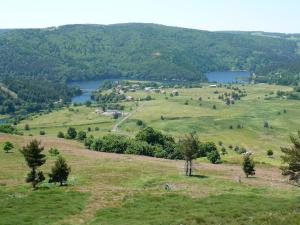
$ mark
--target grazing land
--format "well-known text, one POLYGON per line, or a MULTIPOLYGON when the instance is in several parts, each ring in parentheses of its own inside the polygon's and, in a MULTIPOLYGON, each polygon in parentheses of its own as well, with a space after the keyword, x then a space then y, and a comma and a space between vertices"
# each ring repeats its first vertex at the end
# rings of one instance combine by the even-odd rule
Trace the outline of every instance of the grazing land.
POLYGON ((188 177, 183 175, 184 161, 167 160, 138 156, 103 153, 86 150, 81 143, 49 136, 17 136, 0 134, 0 143, 9 140, 16 146, 12 153, 0 152, 0 190, 1 200, 0 209, 1 219, 0 224, 16 224, 21 221, 25 224, 140 224, 145 224, 299 224, 300 214, 298 188, 288 185, 277 168, 258 165, 256 178, 244 179, 240 165, 224 164, 215 165, 202 162, 194 165, 194 176, 188 177), (24 177, 28 169, 22 156, 17 149, 33 138, 38 138, 46 148, 47 161, 42 170, 48 173, 54 160, 47 152, 49 148, 55 146, 68 161, 72 168, 71 176, 67 187, 59 187, 44 182, 38 191, 32 191, 24 181, 24 177), (242 176, 242 183, 237 182, 237 176, 242 176), (166 190, 166 183, 171 188, 166 190))
POLYGON ((291 87, 265 84, 247 85, 234 85, 248 94, 233 104, 227 105, 217 97, 223 93, 232 91, 225 88, 212 88, 207 84, 203 84, 203 88, 178 88, 179 96, 170 97, 171 89, 165 89, 166 94, 154 93, 147 93, 142 90, 125 94, 137 99, 150 95, 152 100, 137 103, 133 101, 124 101, 125 112, 132 112, 128 118, 120 123, 123 117, 116 120, 110 117, 95 112, 97 108, 81 106, 66 108, 46 114, 35 116, 20 123, 17 127, 26 134, 39 134, 40 130, 44 130, 48 136, 56 136, 59 130, 65 132, 70 125, 79 130, 86 130, 88 126, 92 128, 90 134, 98 136, 111 132, 115 124, 118 124, 118 133, 133 136, 141 129, 137 124, 137 120, 141 120, 147 125, 179 138, 183 135, 192 131, 196 131, 202 141, 222 142, 229 154, 223 157, 225 161, 233 163, 239 162, 241 157, 228 147, 232 145, 246 148, 254 153, 256 161, 278 166, 280 162, 280 146, 286 146, 289 141, 289 135, 297 131, 300 125, 299 117, 300 113, 300 105, 298 100, 291 100, 277 97, 276 91, 291 91, 291 87), (271 159, 265 154, 268 149, 274 150, 274 155, 271 159), (30 131, 24 130, 25 123, 30 125, 30 131), (268 128, 264 127, 264 122, 268 122, 268 128), (96 126, 100 129, 95 131, 96 126), (212 109, 215 104, 216 109, 212 109))

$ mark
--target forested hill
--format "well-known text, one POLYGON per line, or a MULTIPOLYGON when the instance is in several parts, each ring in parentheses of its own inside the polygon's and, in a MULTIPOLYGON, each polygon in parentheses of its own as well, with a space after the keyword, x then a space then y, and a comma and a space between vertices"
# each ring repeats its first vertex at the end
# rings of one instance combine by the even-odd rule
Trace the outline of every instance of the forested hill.
POLYGON ((125 76, 130 78, 153 79, 159 80, 164 79, 180 79, 190 80, 194 79, 201 80, 205 79, 203 74, 208 71, 231 70, 248 70, 258 75, 258 81, 281 83, 291 83, 299 78, 300 66, 299 44, 294 40, 283 38, 271 37, 267 35, 255 35, 248 33, 212 32, 150 24, 118 24, 114 25, 69 25, 44 29, 19 29, 0 33, 0 68, 1 78, 7 75, 16 76, 42 76, 47 79, 59 81, 85 79, 91 79, 97 77, 125 76))

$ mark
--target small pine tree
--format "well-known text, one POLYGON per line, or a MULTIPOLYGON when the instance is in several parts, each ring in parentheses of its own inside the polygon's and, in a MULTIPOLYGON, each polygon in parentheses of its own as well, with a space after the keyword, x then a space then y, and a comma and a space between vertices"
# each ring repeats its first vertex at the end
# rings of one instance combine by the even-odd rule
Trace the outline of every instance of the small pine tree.
POLYGON ((281 166, 282 174, 285 176, 289 176, 289 181, 290 181, 299 186, 300 184, 299 179, 300 181, 300 131, 298 131, 298 136, 290 136, 290 139, 293 145, 290 147, 281 147, 281 151, 285 154, 281 157, 284 164, 285 165, 281 166))
POLYGON ((255 175, 255 165, 253 159, 249 156, 251 155, 246 154, 244 157, 242 167, 245 174, 248 179, 249 174, 250 175, 252 176, 255 175))
POLYGON ((62 157, 60 155, 55 163, 55 164, 52 168, 50 175, 49 173, 50 180, 49 178, 49 183, 60 183, 60 186, 64 185, 66 183, 71 170, 71 168, 67 165, 66 160, 62 157))
POLYGON ((36 140, 32 140, 29 144, 23 147, 20 151, 23 155, 26 161, 28 166, 31 170, 28 174, 26 180, 27 183, 32 183, 32 187, 35 189, 37 184, 43 181, 45 178, 42 171, 37 171, 37 168, 43 165, 46 161, 46 156, 42 153, 44 149, 44 147, 42 147, 40 142, 36 140))
POLYGON ((11 142, 7 141, 4 143, 3 150, 7 153, 14 148, 14 146, 11 142))

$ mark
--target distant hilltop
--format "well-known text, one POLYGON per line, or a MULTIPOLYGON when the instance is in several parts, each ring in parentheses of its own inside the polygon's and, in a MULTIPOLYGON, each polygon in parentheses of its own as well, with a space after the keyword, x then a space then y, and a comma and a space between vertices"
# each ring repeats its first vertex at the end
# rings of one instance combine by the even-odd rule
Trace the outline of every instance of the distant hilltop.
POLYGON ((0 30, 0 78, 8 75, 21 76, 41 76, 47 79, 65 81, 113 77, 126 77, 130 78, 164 80, 174 79, 179 80, 206 80, 204 73, 213 71, 244 70, 255 73, 257 82, 269 82, 283 84, 290 84, 298 81, 300 72, 300 34, 285 34, 258 32, 248 32, 232 31, 214 32, 152 24, 134 23, 127 24, 102 25, 88 24, 67 25, 42 29, 24 29, 0 30))

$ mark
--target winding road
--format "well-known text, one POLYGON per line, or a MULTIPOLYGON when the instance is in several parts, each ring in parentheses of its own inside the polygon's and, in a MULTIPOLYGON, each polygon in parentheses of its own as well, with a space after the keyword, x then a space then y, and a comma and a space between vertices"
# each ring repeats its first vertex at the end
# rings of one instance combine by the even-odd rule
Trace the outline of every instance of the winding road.
POLYGON ((114 125, 111 131, 113 132, 117 132, 119 128, 120 125, 128 119, 135 113, 143 107, 146 103, 146 101, 144 102, 138 106, 138 107, 123 118, 114 125))

